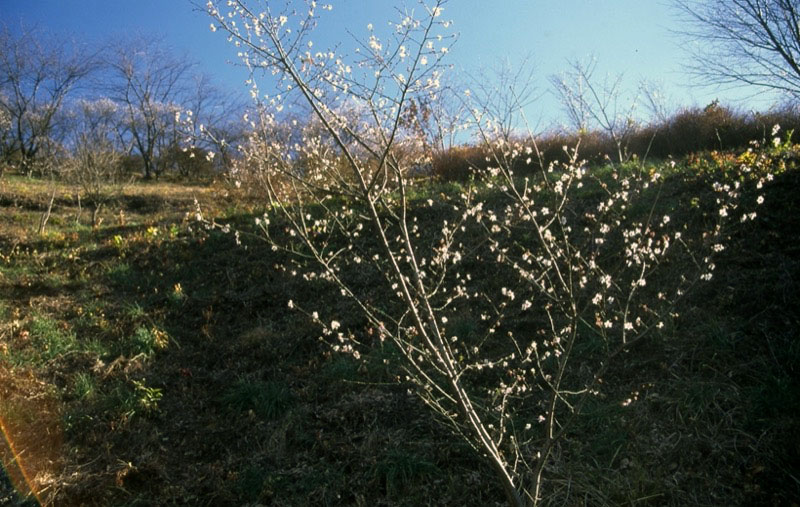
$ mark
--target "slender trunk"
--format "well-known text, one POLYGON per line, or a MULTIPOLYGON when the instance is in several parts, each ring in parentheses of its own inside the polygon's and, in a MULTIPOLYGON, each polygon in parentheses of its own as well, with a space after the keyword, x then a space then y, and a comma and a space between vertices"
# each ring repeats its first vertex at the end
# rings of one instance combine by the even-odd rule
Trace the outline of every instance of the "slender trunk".
POLYGON ((102 204, 98 203, 93 208, 92 214, 91 223, 93 229, 96 229, 99 225, 97 221, 97 217, 102 206, 102 204))
POLYGON ((80 225, 80 218, 82 213, 82 209, 80 193, 79 191, 77 194, 77 201, 78 209, 75 220, 76 225, 80 225))
POLYGON ((54 185, 51 194, 47 209, 41 216, 39 224, 37 233, 40 235, 44 233, 47 223, 50 217, 56 193, 56 189, 54 185))
MULTIPOLYGON (((436 325, 436 315, 429 302, 427 291, 421 281, 420 270, 414 259, 414 249, 405 224, 405 194, 402 199, 401 210, 403 217, 400 221, 403 229, 407 255, 412 259, 410 271, 412 281, 405 274, 386 235, 381 218, 371 195, 372 184, 365 180, 362 168, 336 128, 330 124, 328 115, 322 110, 308 84, 294 67, 281 42, 273 32, 269 34, 277 54, 278 61, 285 65, 285 71, 304 96, 315 115, 319 119, 341 149, 359 188, 361 201, 367 206, 370 219, 378 235, 382 249, 390 263, 400 286, 399 290, 422 341, 426 342, 434 356, 441 360, 447 380, 453 390, 454 400, 481 448, 485 451, 486 457, 495 470, 502 485, 509 505, 513 507, 521 507, 525 504, 514 484, 507 467, 482 422, 466 391, 460 383, 443 339, 436 325), (411 295, 413 282, 420 302, 411 295)), ((382 166, 394 142, 402 108, 398 107, 395 119, 395 125, 386 141, 386 145, 382 155, 374 153, 382 166)), ((397 102, 402 104, 406 98, 407 87, 397 102)), ((432 18, 425 35, 434 23, 432 18)), ((402 191, 402 176, 398 175, 402 191)))

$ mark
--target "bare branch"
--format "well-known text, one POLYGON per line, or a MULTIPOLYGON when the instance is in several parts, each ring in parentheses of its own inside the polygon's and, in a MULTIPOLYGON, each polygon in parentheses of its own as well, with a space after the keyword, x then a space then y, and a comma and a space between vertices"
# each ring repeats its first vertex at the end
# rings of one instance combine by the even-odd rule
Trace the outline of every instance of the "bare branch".
POLYGON ((800 30, 798 26, 798 12, 800 5, 797 0, 716 0, 709 2, 694 0, 674 0, 674 4, 684 17, 687 27, 678 32, 695 42, 690 51, 695 61, 687 67, 694 74, 709 84, 736 85, 752 85, 788 94, 797 97, 800 92, 800 30))

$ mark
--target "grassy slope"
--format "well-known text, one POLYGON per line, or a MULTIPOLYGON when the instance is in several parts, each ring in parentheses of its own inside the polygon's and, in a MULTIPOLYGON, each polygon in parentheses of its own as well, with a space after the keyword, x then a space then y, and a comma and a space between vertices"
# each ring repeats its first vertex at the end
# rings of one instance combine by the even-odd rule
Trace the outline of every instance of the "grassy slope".
MULTIPOLYGON (((15 443, 30 448, 27 468, 39 470, 45 496, 63 504, 240 504, 249 503, 347 505, 491 504, 502 498, 489 471, 462 444, 446 435, 418 401, 392 382, 395 374, 383 365, 384 350, 373 350, 365 366, 333 354, 318 340, 320 329, 285 308, 287 300, 313 301, 347 315, 351 310, 328 287, 307 285, 291 274, 292 262, 269 251, 263 243, 245 238, 247 249, 235 246, 232 236, 199 230, 184 219, 196 196, 208 214, 250 225, 253 210, 217 189, 161 184, 135 186, 123 200, 124 220, 114 211, 96 231, 73 223, 77 209, 67 189, 61 189, 46 236, 32 234, 47 194, 46 184, 12 176, 0 184, 0 389, 5 394, 0 409, 15 443), (62 443, 36 446, 36 435, 52 434, 62 443), (43 421, 38 427, 25 424, 33 418, 43 421)), ((712 281, 683 301, 677 326, 628 353, 624 362, 606 376, 606 397, 590 405, 566 439, 549 471, 548 497, 567 504, 783 504, 800 495, 797 457, 800 453, 798 305, 798 174, 791 170, 770 185, 758 219, 735 230, 712 281), (635 392, 637 401, 624 408, 620 403, 635 392)), ((686 189, 677 182, 671 189, 677 197, 686 189)), ((9 477, 19 476, 14 463, 7 465, 9 477)))

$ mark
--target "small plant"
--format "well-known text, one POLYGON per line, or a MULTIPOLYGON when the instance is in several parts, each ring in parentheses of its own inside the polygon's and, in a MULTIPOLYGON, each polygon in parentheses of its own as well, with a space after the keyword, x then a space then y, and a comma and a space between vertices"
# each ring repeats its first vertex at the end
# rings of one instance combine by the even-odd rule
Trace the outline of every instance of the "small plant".
POLYGON ((155 327, 148 328, 143 326, 138 326, 128 341, 129 351, 134 355, 142 354, 146 356, 150 356, 163 349, 169 344, 169 336, 163 331, 155 327))
POLYGON ((331 357, 329 361, 325 363, 322 372, 324 376, 332 381, 350 381, 355 380, 358 376, 359 363, 348 357, 339 355, 331 357))
POLYGON ((151 387, 146 384, 144 380, 132 380, 132 386, 122 382, 118 383, 109 393, 104 396, 104 405, 107 412, 114 414, 119 418, 118 422, 123 424, 129 422, 138 415, 150 415, 158 411, 158 405, 163 396, 163 391, 161 388, 151 387))
POLYGON ((273 381, 267 382, 257 381, 253 382, 241 379, 225 393, 222 399, 223 404, 237 411, 244 412, 252 411, 255 415, 267 419, 276 419, 282 416, 290 407, 292 399, 291 392, 286 384, 273 381))
POLYGON ((118 263, 109 269, 108 275, 112 282, 120 287, 120 288, 130 290, 136 289, 143 284, 139 274, 131 265, 125 262, 118 263))
POLYGON ((157 242, 160 234, 159 228, 155 226, 149 226, 145 232, 145 240, 149 242, 157 242))
POLYGON ((73 383, 72 394, 76 399, 81 400, 87 399, 93 397, 96 391, 96 383, 94 377, 88 373, 82 372, 75 375, 73 383))
POLYGON ((185 301, 186 295, 181 284, 182 283, 176 283, 173 287, 168 296, 170 303, 176 306, 185 301))
POLYGON ((124 238, 120 235, 114 235, 112 239, 112 243, 117 249, 121 257, 124 257, 125 252, 127 245, 127 243, 124 238))
POLYGON ((146 414, 152 414, 158 410, 158 404, 163 397, 163 393, 162 389, 148 386, 142 381, 133 381, 135 392, 137 398, 136 401, 139 408, 146 414))
POLYGON ((145 318, 147 314, 145 310, 141 305, 136 302, 125 304, 124 311, 127 317, 133 320, 139 320, 145 318))

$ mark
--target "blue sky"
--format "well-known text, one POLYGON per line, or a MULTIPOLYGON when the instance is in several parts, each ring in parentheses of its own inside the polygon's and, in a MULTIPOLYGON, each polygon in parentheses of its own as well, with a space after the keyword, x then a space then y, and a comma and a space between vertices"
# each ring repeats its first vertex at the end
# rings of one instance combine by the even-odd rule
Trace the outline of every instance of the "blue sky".
MULTIPOLYGON (((687 56, 682 47, 688 42, 671 32, 680 28, 676 13, 665 0, 452 0, 445 7, 443 18, 453 19, 452 29, 460 36, 449 57, 457 78, 464 75, 482 76, 482 70, 502 60, 516 66, 529 54, 533 66, 536 88, 541 96, 529 109, 528 115, 544 124, 556 123, 563 115, 547 78, 566 70, 569 60, 596 57, 598 62, 596 76, 624 74, 624 88, 634 93, 642 80, 658 84, 672 107, 704 106, 716 98, 745 110, 764 110, 776 99, 753 89, 722 90, 690 86, 691 80, 682 70, 681 63, 687 56)), ((236 55, 221 32, 213 33, 209 30, 210 19, 186 0, 0 0, 0 18, 13 30, 32 26, 98 44, 115 36, 136 33, 160 35, 179 52, 184 51, 199 62, 200 69, 212 75, 218 84, 244 91, 247 75, 243 69, 230 64, 236 55)), ((378 26, 398 16, 391 0, 331 0, 335 8, 320 21, 318 40, 322 43, 342 40, 346 49, 352 39, 347 32, 365 36, 368 22, 378 26)))

